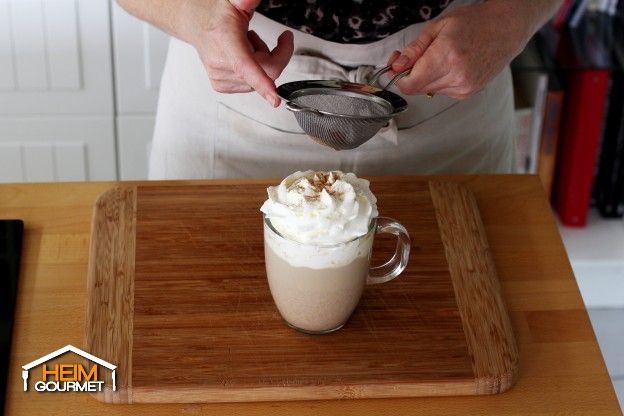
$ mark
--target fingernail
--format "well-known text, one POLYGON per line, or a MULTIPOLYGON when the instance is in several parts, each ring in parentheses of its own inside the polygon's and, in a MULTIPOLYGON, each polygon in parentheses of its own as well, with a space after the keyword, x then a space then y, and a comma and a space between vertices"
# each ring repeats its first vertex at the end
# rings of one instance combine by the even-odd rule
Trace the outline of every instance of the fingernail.
POLYGON ((409 60, 408 56, 402 55, 395 61, 395 64, 400 65, 404 65, 408 64, 409 60))
POLYGON ((268 93, 264 95, 264 98, 274 107, 275 107, 279 104, 279 100, 274 96, 268 93))

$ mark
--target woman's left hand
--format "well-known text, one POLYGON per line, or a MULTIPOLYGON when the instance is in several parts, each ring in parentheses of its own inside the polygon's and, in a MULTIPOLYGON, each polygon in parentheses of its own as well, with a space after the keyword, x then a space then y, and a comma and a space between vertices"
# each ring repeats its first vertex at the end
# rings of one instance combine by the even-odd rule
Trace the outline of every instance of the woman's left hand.
POLYGON ((441 94, 458 99, 464 99, 479 91, 502 70, 523 49, 532 33, 521 13, 508 2, 502 1, 489 1, 476 5, 460 7, 428 23, 416 39, 411 42, 402 52, 394 51, 387 64, 392 65, 392 70, 386 74, 391 77, 411 67, 411 73, 396 83, 401 92, 408 95, 427 94, 441 94))

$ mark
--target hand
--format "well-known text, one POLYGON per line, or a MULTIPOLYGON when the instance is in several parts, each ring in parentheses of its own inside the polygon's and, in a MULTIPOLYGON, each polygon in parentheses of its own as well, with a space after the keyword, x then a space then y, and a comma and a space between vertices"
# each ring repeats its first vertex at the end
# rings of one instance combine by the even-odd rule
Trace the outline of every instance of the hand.
POLYGON ((460 7, 428 23, 416 39, 409 44, 402 52, 394 51, 389 58, 388 65, 392 65, 392 70, 386 74, 390 77, 411 67, 411 73, 396 83, 402 93, 409 95, 436 93, 459 99, 464 99, 479 91, 503 69, 524 47, 529 38, 524 20, 496 1, 491 1, 476 5, 460 7))
MULTIPOLYGON (((292 32, 286 31, 279 36, 277 46, 271 51, 263 40, 254 31, 247 31, 251 17, 260 0, 213 0, 209 2, 203 1, 202 7, 206 17, 194 35, 190 36, 208 73, 211 84, 216 91, 226 93, 238 93, 256 91, 275 107, 279 106, 280 100, 277 94, 274 81, 281 73, 291 58, 294 49, 292 32), (211 10, 204 10, 207 6, 211 10)), ((192 13, 198 10, 191 8, 187 11, 192 13)))

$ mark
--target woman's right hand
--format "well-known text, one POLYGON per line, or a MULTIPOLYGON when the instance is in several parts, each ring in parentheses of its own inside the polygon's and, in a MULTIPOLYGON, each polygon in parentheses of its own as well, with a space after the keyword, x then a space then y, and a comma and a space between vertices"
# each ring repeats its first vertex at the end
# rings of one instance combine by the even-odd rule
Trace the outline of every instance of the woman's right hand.
POLYGON ((251 17, 260 0, 194 0, 187 3, 182 21, 193 22, 188 29, 188 38, 196 49, 207 71, 211 84, 216 91, 224 93, 238 93, 256 91, 275 107, 279 106, 280 100, 276 92, 275 80, 281 73, 291 58, 294 49, 292 32, 286 31, 279 36, 276 48, 270 50, 264 41, 254 32, 248 30, 251 17))

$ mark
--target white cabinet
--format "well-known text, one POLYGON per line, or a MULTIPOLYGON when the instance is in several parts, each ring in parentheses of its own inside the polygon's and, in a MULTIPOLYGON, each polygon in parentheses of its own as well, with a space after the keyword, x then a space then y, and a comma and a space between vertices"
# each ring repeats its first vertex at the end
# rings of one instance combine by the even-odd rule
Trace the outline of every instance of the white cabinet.
POLYGON ((158 90, 168 47, 168 35, 129 15, 112 0, 0 0, 0 182, 129 179, 147 178, 147 166, 158 96, 158 90))
POLYGON ((115 3, 112 8, 115 67, 115 82, 117 117, 117 135, 118 157, 120 179, 146 179, 148 171, 148 158, 152 138, 159 86, 165 62, 169 40, 168 35, 130 15, 115 3))
POLYGON ((15 115, 90 114, 113 114, 112 65, 110 57, 109 10, 108 0, 0 0, 0 115, 5 116, 15 115))
POLYGON ((33 182, 99 180, 110 180, 116 178, 113 122, 111 117, 88 116, 79 118, 60 116, 52 117, 32 117, 20 119, 3 119, 0 123, 1 128, 0 139, 0 182, 33 182))
POLYGON ((117 175, 115 151, 113 91, 109 7, 109 0, 0 0, 0 182, 108 179, 115 179, 117 175))

